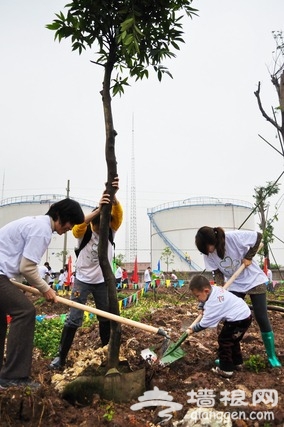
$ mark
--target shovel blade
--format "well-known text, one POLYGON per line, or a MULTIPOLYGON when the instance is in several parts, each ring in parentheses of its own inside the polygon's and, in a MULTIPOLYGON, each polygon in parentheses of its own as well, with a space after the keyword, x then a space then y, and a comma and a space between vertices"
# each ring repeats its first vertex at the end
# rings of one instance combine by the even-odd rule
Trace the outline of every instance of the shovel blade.
POLYGON ((184 350, 180 347, 175 347, 171 352, 170 348, 169 348, 164 356, 160 359, 160 363, 164 365, 167 365, 176 361, 182 358, 186 354, 184 350))

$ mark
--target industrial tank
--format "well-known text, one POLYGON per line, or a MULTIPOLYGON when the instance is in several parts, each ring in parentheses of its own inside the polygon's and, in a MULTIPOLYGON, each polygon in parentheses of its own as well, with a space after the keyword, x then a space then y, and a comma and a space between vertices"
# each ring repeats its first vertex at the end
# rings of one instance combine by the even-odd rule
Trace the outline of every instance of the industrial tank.
POLYGON ((191 270, 202 271, 204 268, 203 256, 199 253, 195 245, 195 236, 198 229, 203 226, 215 227, 219 226, 226 230, 234 230, 240 227, 244 230, 255 230, 255 223, 253 214, 253 205, 248 202, 230 199, 224 199, 209 197, 195 197, 180 201, 171 202, 146 210, 151 224, 151 264, 154 270, 159 264, 162 271, 187 271, 191 270), (172 250, 173 257, 159 261, 163 252, 167 246, 172 250))
MULTIPOLYGON (((3 199, 0 205, 0 227, 2 227, 9 222, 27 216, 43 215, 46 214, 52 204, 67 197, 59 194, 42 194, 40 195, 29 195, 3 199)), ((77 244, 77 239, 74 238, 72 232, 68 231, 65 235, 60 236, 56 233, 53 234, 51 242, 48 249, 41 260, 41 264, 47 261, 54 271, 58 272, 63 267, 63 256, 62 252, 66 246, 66 259, 71 255, 74 266, 76 258, 74 253, 74 249, 77 244)), ((79 202, 85 214, 90 213, 95 206, 94 202, 92 202, 76 198, 75 200, 79 202)))

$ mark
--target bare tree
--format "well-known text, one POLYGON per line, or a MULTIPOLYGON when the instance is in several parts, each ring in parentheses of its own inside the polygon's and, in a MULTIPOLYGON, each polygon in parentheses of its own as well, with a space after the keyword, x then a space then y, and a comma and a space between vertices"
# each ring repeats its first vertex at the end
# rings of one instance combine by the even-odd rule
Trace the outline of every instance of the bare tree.
POLYGON ((259 109, 264 118, 275 128, 277 133, 278 139, 280 143, 280 151, 273 144, 267 143, 271 146, 283 156, 284 156, 284 145, 283 147, 284 139, 284 44, 283 35, 282 31, 273 31, 272 33, 275 41, 276 47, 273 53, 274 56, 273 61, 273 69, 269 71, 271 80, 272 83, 276 92, 279 103, 279 105, 273 108, 272 106, 272 115, 269 115, 264 108, 262 104, 260 92, 261 90, 261 85, 258 81, 258 88, 254 93, 257 99, 259 109))

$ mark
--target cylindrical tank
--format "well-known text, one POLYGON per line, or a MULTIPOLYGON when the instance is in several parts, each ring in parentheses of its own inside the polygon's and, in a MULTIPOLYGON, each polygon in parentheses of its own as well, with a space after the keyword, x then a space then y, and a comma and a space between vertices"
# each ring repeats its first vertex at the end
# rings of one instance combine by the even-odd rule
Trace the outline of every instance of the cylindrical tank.
POLYGON ((186 271, 193 270, 202 271, 204 268, 203 256, 199 253, 195 245, 195 236, 198 229, 203 226, 215 227, 219 226, 226 230, 238 229, 240 227, 244 230, 255 230, 255 225, 253 213, 253 205, 247 202, 230 199, 224 199, 209 197, 195 197, 180 201, 172 202, 152 208, 147 210, 151 225, 151 263, 153 270, 160 260, 161 271, 168 272, 173 270, 180 271, 186 271), (170 256, 165 256, 161 257, 166 247, 170 248, 171 251, 170 256))
MULTIPOLYGON (((46 214, 52 204, 65 198, 67 196, 56 194, 44 194, 40 195, 32 195, 15 197, 2 200, 0 206, 0 227, 14 220, 27 216, 43 215, 46 214)), ((77 244, 77 238, 76 240, 71 232, 67 232, 66 235, 59 235, 56 233, 53 234, 51 242, 48 249, 41 260, 41 264, 47 261, 54 271, 58 272, 63 266, 63 251, 66 246, 66 261, 71 254, 73 264, 74 266, 76 259, 74 249, 77 244)), ((75 198, 80 204, 85 214, 90 213, 95 206, 95 202, 88 201, 75 198)))

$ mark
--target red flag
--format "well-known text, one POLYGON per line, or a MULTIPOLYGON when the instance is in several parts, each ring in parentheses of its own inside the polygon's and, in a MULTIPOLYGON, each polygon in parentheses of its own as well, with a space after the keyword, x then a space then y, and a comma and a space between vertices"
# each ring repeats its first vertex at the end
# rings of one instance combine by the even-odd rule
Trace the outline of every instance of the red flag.
POLYGON ((266 275, 267 275, 268 271, 268 261, 266 257, 265 256, 264 261, 263 270, 266 275))
POLYGON ((139 279, 138 275, 138 271, 137 256, 135 257, 134 270, 132 277, 132 282, 136 284, 138 284, 139 279))
POLYGON ((67 285, 70 285, 71 283, 72 271, 72 260, 71 256, 69 256, 68 261, 67 267, 68 265, 67 276, 66 281, 67 285))

